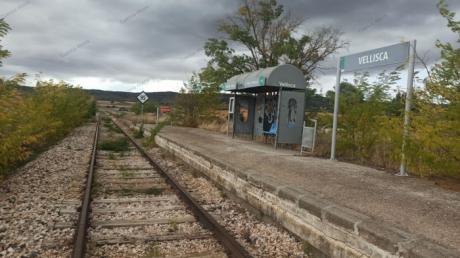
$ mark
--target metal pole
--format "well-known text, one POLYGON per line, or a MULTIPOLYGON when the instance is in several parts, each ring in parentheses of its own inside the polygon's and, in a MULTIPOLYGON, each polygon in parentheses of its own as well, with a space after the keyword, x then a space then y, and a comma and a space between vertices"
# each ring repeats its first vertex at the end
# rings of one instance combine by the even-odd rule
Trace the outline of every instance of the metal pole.
POLYGON ((226 133, 228 137, 229 133, 229 128, 230 124, 229 126, 230 122, 230 113, 228 113, 227 120, 227 133, 226 133))
POLYGON ((335 97, 334 106, 333 121, 332 138, 331 149, 331 153, 330 160, 335 160, 336 158, 336 141, 337 125, 339 106, 340 85, 341 75, 341 58, 339 58, 337 65, 336 85, 335 90, 335 97))
POLYGON ((239 111, 240 110, 236 111, 237 104, 236 106, 237 100, 237 95, 235 91, 234 96, 234 107, 232 126, 232 138, 236 137, 235 136, 235 132, 236 120, 238 118, 234 117, 236 116, 236 112, 238 112, 238 117, 239 115, 239 111))
POLYGON ((281 99, 282 91, 282 87, 280 87, 278 95, 277 105, 276 122, 277 125, 275 138, 274 147, 276 149, 277 149, 278 141, 279 132, 280 124, 280 109, 281 99))
MULTIPOLYGON (((253 112, 252 110, 253 117, 252 126, 252 136, 251 140, 254 140, 254 134, 256 122, 256 104, 257 100, 256 98, 258 97, 253 98, 254 101, 252 107, 253 112)), ((248 105, 248 119, 249 121, 249 116, 250 112, 249 107, 249 102, 248 105)), ((254 94, 251 95, 254 97, 254 94)), ((248 122, 251 123, 251 121, 248 122)))
POLYGON ((156 124, 160 123, 159 122, 159 107, 157 107, 156 118, 156 124))
POLYGON ((314 122, 314 129, 313 136, 312 147, 311 151, 313 154, 315 146, 316 142, 316 136, 317 124, 317 120, 315 119, 309 119, 314 122))
POLYGON ((230 97, 229 100, 228 112, 227 121, 227 137, 229 134, 229 130, 231 114, 234 113, 234 105, 235 101, 234 97, 230 97))
POLYGON ((306 126, 306 122, 305 120, 302 128, 302 134, 300 150, 300 155, 303 155, 303 136, 304 130, 306 126))
POLYGON ((409 62, 407 82, 406 100, 405 105, 404 119, 403 140, 401 152, 401 159, 400 172, 396 176, 408 176, 406 169, 406 158, 405 153, 408 135, 409 134, 410 116, 411 105, 413 88, 413 84, 415 64, 416 40, 412 40, 410 44, 410 49, 409 62))
POLYGON ((144 104, 142 102, 141 104, 141 125, 139 130, 140 130, 141 135, 143 135, 144 119, 144 111, 143 113, 144 108, 144 104))

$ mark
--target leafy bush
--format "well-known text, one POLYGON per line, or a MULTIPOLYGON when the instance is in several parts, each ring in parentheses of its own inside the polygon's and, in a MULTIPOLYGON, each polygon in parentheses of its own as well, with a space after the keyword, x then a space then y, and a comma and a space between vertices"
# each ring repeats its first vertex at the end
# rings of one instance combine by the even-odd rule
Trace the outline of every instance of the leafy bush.
POLYGON ((152 128, 150 132, 150 136, 145 140, 144 145, 149 146, 156 146, 155 140, 155 136, 164 128, 169 121, 163 121, 158 124, 153 128, 152 128))
POLYGON ((219 88, 215 85, 208 84, 201 82, 197 75, 193 75, 186 87, 182 89, 180 94, 177 95, 175 104, 175 108, 171 114, 171 119, 175 124, 177 123, 183 126, 194 127, 198 127, 198 125, 204 122, 208 122, 219 119, 216 113, 216 111, 222 103, 221 102, 218 97, 219 88))
POLYGON ((0 176, 5 175, 16 166, 28 159, 31 155, 56 142, 65 136, 74 128, 81 125, 94 115, 96 109, 95 100, 79 88, 75 88, 68 84, 61 82, 56 84, 52 81, 44 82, 39 82, 35 88, 33 94, 25 95, 18 90, 18 86, 24 82, 24 75, 19 75, 11 80, 0 80, 0 121, 0 176))
MULTIPOLYGON (((406 152, 408 172, 421 176, 444 176, 460 178, 460 49, 454 44, 437 41, 436 45, 441 51, 441 61, 429 70, 427 67, 428 77, 424 80, 425 85, 417 89, 413 98, 413 105, 406 152)), ((390 99, 389 91, 398 78, 398 73, 382 73, 376 82, 369 83, 367 74, 358 75, 352 83, 341 83, 341 93, 337 148, 338 158, 385 168, 398 169, 401 157, 402 134, 405 96, 400 93, 390 99)), ((460 22, 455 20, 455 13, 448 10, 445 1, 441 0, 438 4, 439 11, 448 22, 448 26, 457 36, 460 42, 460 22)), ((319 129, 317 155, 328 157, 330 145, 330 131, 319 129)), ((319 124, 327 124, 322 118, 318 116, 319 124)), ((334 92, 328 92, 328 98, 333 99, 334 92)))
MULTIPOLYGON (((400 97, 390 98, 390 87, 399 80, 399 75, 398 71, 388 73, 386 72, 381 73, 375 82, 369 82, 369 74, 356 74, 355 78, 352 83, 346 82, 341 83, 339 123, 337 141, 337 155, 340 159, 376 166, 397 169, 402 139, 402 114, 401 110, 404 106, 394 99, 400 99, 400 97)), ((326 156, 330 154, 329 150, 330 144, 330 131, 319 130, 317 151, 326 156), (323 144, 327 146, 320 146, 323 144)), ((318 117, 320 129, 323 125, 329 128, 331 127, 330 122, 332 118, 323 114, 318 117)), ((334 98, 333 94, 329 93, 329 97, 334 98)))
MULTIPOLYGON (((427 79, 426 87, 416 92, 415 108, 417 111, 413 117, 410 141, 408 145, 408 164, 411 169, 418 174, 425 176, 429 176, 436 175, 460 177, 460 48, 455 44, 441 42, 437 41, 436 45, 441 51, 441 62, 433 67, 427 79)), ((440 13, 448 22, 448 26, 457 38, 457 42, 460 42, 460 21, 455 19, 455 13, 448 10, 445 1, 439 1, 438 6, 440 13)))
POLYGON ((137 139, 140 139, 144 137, 144 133, 143 128, 139 128, 141 129, 134 129, 133 132, 133 137, 137 139))
MULTIPOLYGON (((26 74, 18 74, 12 79, 6 79, 0 76, 0 178, 6 175, 18 165, 30 158, 33 154, 54 143, 66 135, 74 128, 84 123, 96 113, 96 104, 94 99, 81 89, 63 82, 56 83, 52 80, 38 82, 32 94, 25 94, 19 91, 19 86, 24 84, 26 74)), ((0 18, 0 42, 10 29, 4 20, 0 18)), ((2 49, 0 44, 0 67, 2 64, 2 60, 10 55, 10 51, 2 49)))

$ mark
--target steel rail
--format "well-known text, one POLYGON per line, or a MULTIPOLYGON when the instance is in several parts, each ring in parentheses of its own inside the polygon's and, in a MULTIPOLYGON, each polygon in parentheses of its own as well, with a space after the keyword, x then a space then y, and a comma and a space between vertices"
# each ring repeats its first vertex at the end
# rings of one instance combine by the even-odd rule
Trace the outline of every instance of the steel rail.
POLYGON ((72 255, 73 258, 80 258, 84 257, 86 245, 86 237, 88 221, 89 205, 90 203, 92 180, 93 182, 94 168, 96 158, 97 146, 99 134, 100 120, 98 116, 96 126, 96 130, 94 135, 92 152, 89 170, 87 177, 86 186, 82 205, 79 216, 78 225, 74 240, 74 247, 72 255))
POLYGON ((168 173, 159 165, 154 160, 117 122, 116 119, 112 118, 113 122, 143 155, 155 169, 167 179, 166 181, 175 189, 181 198, 191 210, 201 224, 212 231, 217 239, 223 246, 230 257, 237 258, 247 258, 252 257, 247 250, 238 243, 223 226, 218 223, 186 190, 168 173))

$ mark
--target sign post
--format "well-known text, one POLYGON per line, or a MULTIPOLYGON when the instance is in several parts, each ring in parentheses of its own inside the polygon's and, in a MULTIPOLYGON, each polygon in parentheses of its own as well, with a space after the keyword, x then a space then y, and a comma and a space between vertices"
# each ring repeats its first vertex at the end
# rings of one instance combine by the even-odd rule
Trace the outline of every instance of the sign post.
POLYGON ((159 119, 160 107, 157 107, 156 114, 156 124, 159 124, 159 119))
POLYGON ((335 161, 336 157, 336 153, 335 155, 336 147, 336 140, 337 124, 338 120, 339 102, 340 84, 342 69, 342 67, 345 61, 345 57, 341 57, 338 62, 337 67, 337 74, 335 90, 334 110, 333 117, 333 124, 332 137, 331 150, 331 154, 330 159, 335 161))
POLYGON ((397 175, 408 175, 405 171, 405 157, 404 153, 406 144, 406 139, 408 135, 409 119, 414 71, 415 63, 415 48, 416 40, 409 42, 405 42, 393 45, 362 52, 346 56, 340 57, 337 66, 337 77, 335 89, 335 96, 332 133, 331 152, 330 160, 336 160, 336 139, 339 107, 340 83, 341 76, 343 72, 348 72, 388 65, 398 64, 407 62, 409 59, 408 75, 406 101, 403 140, 400 173, 397 175))
POLYGON ((408 176, 406 169, 406 158, 405 154, 407 138, 409 133, 410 119, 411 103, 412 99, 413 85, 414 74, 415 64, 416 44, 416 40, 411 41, 409 60, 409 65, 407 83, 406 97, 404 117, 403 141, 402 145, 401 154, 401 160, 400 171, 398 176, 408 176))
POLYGON ((149 99, 147 95, 143 90, 137 97, 137 98, 141 104, 141 125, 139 130, 141 134, 142 135, 143 135, 144 119, 143 108, 144 110, 144 103, 149 99))

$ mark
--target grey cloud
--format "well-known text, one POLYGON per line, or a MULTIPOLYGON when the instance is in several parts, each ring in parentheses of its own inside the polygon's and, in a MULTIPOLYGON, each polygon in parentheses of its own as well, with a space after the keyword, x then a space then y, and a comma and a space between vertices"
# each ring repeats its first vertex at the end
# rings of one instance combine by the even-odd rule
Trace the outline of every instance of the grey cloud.
MULTIPOLYGON (((35 73, 40 72, 61 79, 68 80, 78 77, 95 77, 120 81, 127 83, 136 83, 148 78, 155 79, 187 80, 193 71, 197 71, 206 64, 206 58, 201 50, 207 38, 219 35, 216 28, 218 20, 235 11, 239 1, 187 0, 149 1, 145 0, 126 1, 120 0, 84 0, 74 1, 52 0, 33 0, 29 1, 3 0, 0 3, 0 16, 7 15, 6 20, 13 28, 2 43, 14 54, 5 61, 0 73, 4 76, 19 72, 35 73)), ((432 0, 384 0, 380 1, 358 0, 349 1, 337 0, 280 0, 295 16, 308 18, 300 29, 309 31, 318 26, 329 25, 337 27, 344 31, 344 39, 351 42, 350 47, 342 51, 337 55, 350 53, 414 38, 419 39, 419 53, 434 52, 428 57, 434 61, 439 55, 433 47, 436 39, 452 40, 453 36, 449 33, 432 0)), ((460 10, 460 2, 452 0, 448 2, 454 10, 460 10)), ((334 67, 335 58, 331 58, 322 65, 326 67, 334 67)), ((334 73, 334 69, 325 69, 324 74, 328 75, 334 73)))

